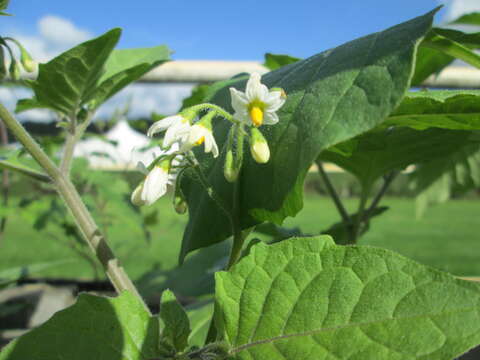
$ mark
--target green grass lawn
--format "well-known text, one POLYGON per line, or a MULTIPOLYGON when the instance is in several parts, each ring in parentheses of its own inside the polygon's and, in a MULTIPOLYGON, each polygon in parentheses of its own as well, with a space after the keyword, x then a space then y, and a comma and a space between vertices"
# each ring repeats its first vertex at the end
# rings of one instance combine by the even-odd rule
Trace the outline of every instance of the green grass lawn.
MULTIPOLYGON (((423 219, 416 220, 414 214, 414 202, 410 199, 386 198, 381 204, 392 207, 387 212, 373 220, 370 231, 361 240, 361 244, 388 248, 425 264, 448 271, 456 275, 480 276, 480 202, 469 200, 456 200, 429 209, 423 219)), ((176 266, 181 237, 187 218, 176 214, 171 208, 170 199, 164 198, 156 205, 160 211, 159 224, 153 229, 151 242, 146 242, 142 237, 119 224, 113 227, 109 233, 109 240, 128 272, 134 279, 138 279, 148 271, 154 269, 163 276, 167 276, 168 271, 176 266)), ((7 230, 0 243, 0 270, 12 267, 64 259, 74 259, 70 263, 43 271, 39 276, 46 276, 68 278, 92 278, 93 271, 86 261, 79 258, 63 241, 61 231, 54 229, 40 232, 36 231, 18 215, 9 220, 7 230)), ((319 232, 338 220, 337 214, 329 199, 307 193, 304 210, 295 218, 288 219, 285 223, 286 227, 300 226, 303 231, 309 233, 319 232)), ((356 205, 356 199, 346 201, 347 208, 353 209, 356 205)), ((213 255, 221 258, 221 253, 225 251, 224 246, 213 255)))

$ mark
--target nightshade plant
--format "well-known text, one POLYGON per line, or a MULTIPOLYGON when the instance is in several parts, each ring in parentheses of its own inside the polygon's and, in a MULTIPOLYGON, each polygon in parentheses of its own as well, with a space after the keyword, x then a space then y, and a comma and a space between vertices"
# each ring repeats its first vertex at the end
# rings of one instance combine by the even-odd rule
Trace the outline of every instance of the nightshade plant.
MULTIPOLYGON (((87 358, 122 359, 452 359, 480 343, 480 285, 431 269, 387 250, 353 245, 366 229, 371 218, 382 212, 378 206, 383 190, 368 204, 374 184, 383 177, 388 184, 395 173, 413 163, 428 174, 420 177, 426 184, 445 174, 431 164, 478 152, 480 121, 480 93, 476 91, 408 91, 457 57, 479 67, 479 56, 471 50, 480 47, 480 35, 431 27, 435 11, 302 60, 284 57, 266 59, 278 69, 264 75, 241 75, 202 89, 201 100, 150 127, 149 136, 166 131, 162 144, 166 151, 146 167, 145 179, 132 191, 132 202, 146 206, 165 193, 168 181, 176 182, 174 194, 177 211, 188 207, 189 221, 183 238, 180 262, 191 252, 233 237, 233 244, 227 268, 216 273, 215 304, 187 313, 171 291, 163 292, 159 315, 152 315, 113 254, 69 178, 71 157, 74 147, 97 108, 112 95, 167 58, 166 48, 113 50, 121 32, 114 30, 80 45, 39 67, 38 79, 29 83, 36 96, 18 103, 17 111, 38 107, 55 109, 68 136, 61 165, 54 164, 14 117, 0 105, 0 117, 46 173, 40 175, 53 183, 119 294, 114 298, 82 294, 73 306, 55 315, 52 319, 6 346, 0 354, 0 360, 83 359, 87 358), (322 161, 332 161, 355 175, 363 185, 358 212, 349 215, 332 189, 331 194, 344 221, 333 230, 334 236, 292 237, 268 244, 253 240, 246 245, 249 235, 265 221, 280 225, 287 216, 295 216, 302 207, 303 180, 314 162, 328 184, 328 175, 322 171, 322 161), (250 143, 250 156, 244 156, 246 137, 250 143)), ((480 23, 480 15, 471 14, 466 21, 480 23)), ((24 169, 23 174, 39 175, 24 169)))

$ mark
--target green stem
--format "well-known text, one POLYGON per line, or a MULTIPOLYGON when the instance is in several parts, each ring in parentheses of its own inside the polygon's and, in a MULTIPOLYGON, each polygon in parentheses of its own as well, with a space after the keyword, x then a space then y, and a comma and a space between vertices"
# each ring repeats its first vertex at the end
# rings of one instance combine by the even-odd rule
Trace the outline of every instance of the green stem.
POLYGON ((371 186, 362 186, 362 188, 359 205, 358 208, 356 217, 353 226, 351 243, 356 244, 361 231, 361 226, 363 221, 365 209, 370 191, 371 186))
POLYGON ((69 178, 63 174, 60 170, 45 153, 35 140, 31 137, 21 124, 14 118, 2 104, 0 104, 0 117, 15 136, 32 156, 44 169, 47 174, 56 186, 57 191, 64 200, 72 215, 82 235, 102 265, 109 279, 118 293, 127 290, 138 297, 148 312, 148 308, 139 294, 133 283, 120 265, 92 217, 69 178))
POLYGON ((317 159, 316 162, 318 169, 320 175, 326 187, 328 193, 332 199, 344 223, 351 224, 351 219, 341 201, 335 189, 323 167, 323 163, 317 159))
MULTIPOLYGON (((2 192, 3 198, 2 204, 5 208, 8 204, 10 183, 9 178, 9 173, 7 169, 2 170, 2 192)), ((8 146, 8 134, 7 129, 3 121, 0 120, 0 142, 2 147, 8 146)), ((1 218, 0 223, 0 240, 4 233, 7 221, 7 217, 6 215, 1 218)))
POLYGON ((219 106, 214 104, 208 103, 204 103, 196 105, 195 105, 187 109, 190 111, 196 112, 209 109, 216 111, 218 115, 222 116, 223 117, 227 120, 233 123, 237 123, 237 122, 230 113, 225 110, 219 106))
POLYGON ((363 221, 368 221, 370 217, 382 198, 385 194, 392 182, 399 173, 398 171, 394 171, 385 176, 384 181, 382 187, 377 194, 366 211, 365 212, 363 217, 363 221))
POLYGON ((75 147, 78 141, 80 140, 88 126, 94 114, 90 112, 86 119, 79 126, 77 123, 76 115, 72 115, 70 118, 70 122, 71 126, 69 130, 67 130, 67 136, 63 155, 61 160, 60 169, 62 173, 67 176, 70 174, 71 166, 73 158, 75 147))

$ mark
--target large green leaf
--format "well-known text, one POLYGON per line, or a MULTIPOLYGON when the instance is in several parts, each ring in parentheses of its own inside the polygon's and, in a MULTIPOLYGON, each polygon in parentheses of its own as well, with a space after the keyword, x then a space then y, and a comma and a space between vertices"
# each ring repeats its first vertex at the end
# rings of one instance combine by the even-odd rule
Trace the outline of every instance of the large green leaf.
POLYGON ((168 60, 171 52, 166 46, 158 46, 149 48, 143 48, 114 50, 108 59, 105 64, 105 72, 99 81, 99 87, 91 94, 91 98, 94 107, 99 106, 109 98, 129 84, 137 80, 142 76, 160 64, 168 60))
POLYGON ((48 321, 40 327, 13 341, 0 352, 0 360, 61 360, 90 359, 121 360, 125 359, 134 360, 154 359, 158 357, 158 341, 159 335, 158 320, 151 318, 139 301, 131 294, 125 292, 116 298, 99 297, 81 293, 76 304, 71 307, 56 314, 48 321))
POLYGON ((370 247, 336 246, 329 237, 295 238, 270 246, 260 243, 229 272, 217 272, 216 325, 229 346, 232 359, 264 360, 333 359, 399 359, 451 359, 463 353, 480 342, 480 284, 459 280, 450 275, 424 266, 387 250, 370 247))
POLYGON ((385 123, 385 125, 392 125, 407 126, 421 130, 433 127, 455 130, 480 130, 480 91, 476 90, 465 91, 465 90, 445 90, 441 91, 422 91, 409 93, 404 99, 400 105, 390 116, 385 123))
POLYGON ((200 347, 204 345, 212 318, 214 306, 213 301, 209 301, 206 303, 196 305, 195 308, 188 310, 188 314, 191 326, 191 332, 188 341, 190 345, 200 347))
POLYGON ((101 36, 83 43, 63 53, 45 64, 40 64, 38 79, 32 83, 36 99, 39 103, 65 114, 70 115, 74 111, 89 98, 91 93, 95 88, 98 81, 102 75, 104 65, 113 49, 119 40, 121 33, 121 29, 113 29, 101 36))
MULTIPOLYGON (((295 215, 303 206, 302 191, 305 174, 313 161, 323 149, 367 131, 381 123, 400 102, 409 86, 417 44, 430 28, 435 10, 425 15, 378 33, 367 36, 266 74, 261 80, 270 87, 282 87, 288 95, 287 102, 279 112, 280 122, 276 125, 261 128, 271 148, 271 158, 268 164, 258 165, 246 154, 239 182, 239 224, 244 229, 267 220, 280 224, 285 217, 295 215)), ((231 234, 229 222, 225 214, 207 196, 200 185, 191 177, 185 176, 182 182, 183 191, 187 198, 190 217, 182 242, 181 260, 190 251, 221 241, 231 234)), ((228 209, 232 206, 233 186, 225 181, 223 175, 224 151, 216 161, 198 152, 198 156, 215 190, 224 201, 228 209)), ((228 86, 244 89, 245 80, 240 78, 219 91, 212 101, 231 110, 228 86)), ((230 125, 224 122, 214 127, 215 136, 220 146, 224 145, 230 125)))

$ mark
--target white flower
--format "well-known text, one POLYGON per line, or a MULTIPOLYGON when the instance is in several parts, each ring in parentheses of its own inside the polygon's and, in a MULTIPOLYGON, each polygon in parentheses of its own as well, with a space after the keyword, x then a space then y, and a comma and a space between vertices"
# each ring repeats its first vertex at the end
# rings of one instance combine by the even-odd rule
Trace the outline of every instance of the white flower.
POLYGON ((280 90, 275 90, 271 91, 264 85, 260 82, 261 76, 257 73, 252 73, 247 83, 245 93, 237 90, 234 88, 230 88, 232 103, 232 107, 235 109, 234 118, 247 124, 258 127, 263 124, 270 125, 276 124, 279 120, 276 113, 283 105, 285 101, 285 94, 280 90))
POLYGON ((167 148, 176 142, 183 144, 187 140, 191 127, 189 119, 186 118, 179 114, 167 117, 161 120, 154 123, 149 129, 147 133, 147 136, 151 137, 155 134, 166 130, 165 136, 163 142, 163 146, 167 148))
POLYGON ((182 147, 181 151, 187 151, 193 147, 200 145, 204 142, 205 153, 212 152, 213 157, 215 158, 219 155, 219 151, 211 129, 206 126, 201 122, 193 125, 191 128, 188 138, 182 147))
POLYGON ((148 173, 145 179, 133 192, 131 196, 131 200, 133 204, 138 206, 145 205, 151 205, 162 196, 166 193, 170 178, 169 173, 169 161, 163 161, 158 165, 156 164, 148 173))

